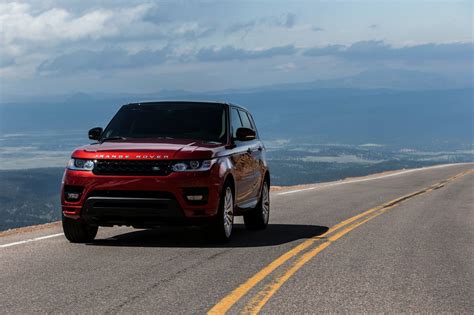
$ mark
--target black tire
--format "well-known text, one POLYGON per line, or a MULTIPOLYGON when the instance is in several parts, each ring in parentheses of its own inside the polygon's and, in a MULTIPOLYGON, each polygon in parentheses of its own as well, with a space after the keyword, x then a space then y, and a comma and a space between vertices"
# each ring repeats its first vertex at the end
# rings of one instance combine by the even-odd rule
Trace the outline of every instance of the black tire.
POLYGON ((223 188, 221 195, 218 212, 214 222, 209 226, 208 231, 212 241, 223 243, 230 241, 232 234, 233 225, 234 219, 234 208, 235 204, 234 199, 234 193, 231 186, 227 182, 223 188), (228 199, 230 194, 230 201, 231 205, 228 204, 229 200, 225 198, 227 194, 228 199), (230 232, 228 227, 225 222, 230 223, 230 232), (223 215, 227 212, 227 216, 223 215), (230 205, 230 209, 228 208, 230 205))
POLYGON ((92 242, 96 236, 98 231, 98 226, 89 225, 63 216, 62 220, 62 224, 65 237, 72 243, 85 243, 92 242))
POLYGON ((244 213, 244 222, 246 229, 251 230, 262 230, 266 228, 268 224, 269 220, 270 212, 270 200, 269 193, 270 189, 268 180, 265 180, 262 187, 260 198, 259 202, 255 208, 244 213))

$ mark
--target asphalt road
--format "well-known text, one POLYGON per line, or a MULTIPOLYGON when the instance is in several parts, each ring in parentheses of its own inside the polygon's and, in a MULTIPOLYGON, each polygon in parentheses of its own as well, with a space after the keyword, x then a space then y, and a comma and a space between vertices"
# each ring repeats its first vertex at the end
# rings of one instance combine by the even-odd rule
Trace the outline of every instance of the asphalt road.
POLYGON ((237 224, 233 241, 225 245, 211 244, 198 229, 133 230, 126 228, 104 228, 100 230, 97 241, 91 244, 69 244, 58 226, 0 236, 0 312, 20 314, 36 312, 59 313, 204 313, 209 312, 250 313, 383 312, 438 312, 474 313, 474 180, 473 163, 412 171, 368 180, 315 186, 305 190, 284 190, 271 193, 271 224, 266 231, 245 231, 242 224, 237 224))

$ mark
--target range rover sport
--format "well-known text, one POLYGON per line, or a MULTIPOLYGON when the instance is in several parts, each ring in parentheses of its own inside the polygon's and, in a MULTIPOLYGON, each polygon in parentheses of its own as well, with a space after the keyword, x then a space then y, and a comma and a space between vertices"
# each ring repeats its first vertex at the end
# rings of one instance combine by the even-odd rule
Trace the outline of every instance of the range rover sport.
POLYGON ((151 228, 167 225, 200 225, 207 229, 216 240, 228 241, 232 234, 234 216, 243 215, 246 229, 264 229, 269 222, 270 201, 269 194, 270 176, 265 157, 265 147, 260 139, 252 115, 242 107, 225 103, 202 102, 164 101, 158 102, 135 103, 122 106, 105 129, 99 127, 89 130, 89 138, 96 142, 76 149, 73 153, 63 176, 61 197, 63 230, 67 240, 79 243, 90 242, 95 238, 99 226, 123 225, 138 228, 151 228))

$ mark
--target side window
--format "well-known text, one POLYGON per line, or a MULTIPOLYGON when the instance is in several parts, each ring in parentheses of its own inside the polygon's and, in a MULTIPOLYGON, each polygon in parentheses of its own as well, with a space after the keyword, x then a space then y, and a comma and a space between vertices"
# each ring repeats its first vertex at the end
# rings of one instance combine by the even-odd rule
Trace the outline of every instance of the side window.
POLYGON ((235 138, 236 138, 236 132, 238 128, 242 127, 242 123, 237 110, 238 109, 232 108, 231 113, 231 119, 232 133, 232 137, 235 138))
POLYGON ((252 129, 256 131, 256 126, 252 116, 250 113, 247 113, 248 119, 249 119, 252 126, 252 129))
POLYGON ((251 114, 247 113, 248 116, 252 125, 253 130, 255 130, 257 134, 257 139, 258 137, 258 131, 255 123, 253 118, 251 114))
POLYGON ((240 115, 242 122, 243 127, 251 129, 254 129, 246 112, 241 110, 239 110, 240 115))

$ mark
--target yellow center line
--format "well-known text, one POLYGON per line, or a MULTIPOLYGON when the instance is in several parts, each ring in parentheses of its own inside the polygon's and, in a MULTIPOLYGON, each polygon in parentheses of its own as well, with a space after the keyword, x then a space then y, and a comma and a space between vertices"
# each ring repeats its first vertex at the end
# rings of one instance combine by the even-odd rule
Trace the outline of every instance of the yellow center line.
POLYGON ((316 241, 322 239, 327 235, 340 229, 356 220, 377 210, 379 210, 379 206, 368 210, 360 214, 350 218, 337 224, 321 235, 311 237, 297 246, 282 255, 276 259, 234 290, 211 309, 208 312, 208 314, 222 314, 226 312, 242 297, 257 284, 279 267, 289 260, 297 255, 306 249, 316 241))
POLYGON ((267 276, 290 259, 294 257, 314 243, 316 241, 335 231, 372 212, 378 210, 378 207, 366 211, 347 220, 340 222, 321 235, 315 236, 308 239, 279 257, 269 264, 248 280, 230 293, 230 294, 223 299, 210 310, 209 309, 208 314, 222 314, 229 310, 235 302, 245 295, 246 293, 267 276))
POLYGON ((376 207, 372 208, 339 223, 335 225, 323 234, 312 237, 280 256, 230 293, 209 310, 207 314, 224 314, 238 301, 248 293, 253 288, 278 268, 294 257, 301 253, 315 242, 322 239, 331 234, 327 240, 315 248, 307 252, 299 257, 284 274, 268 285, 252 299, 252 301, 244 308, 244 312, 249 313, 257 313, 281 286, 285 282, 300 268, 308 261, 328 246, 333 242, 354 229, 397 205, 403 201, 413 197, 444 186, 448 182, 454 180, 473 171, 474 170, 468 170, 454 176, 424 189, 411 193, 395 199, 376 207), (351 225, 350 224, 364 217, 366 218, 351 225), (337 233, 333 233, 347 226, 348 227, 337 233))
POLYGON ((396 205, 390 207, 381 209, 379 211, 365 219, 353 224, 332 236, 325 242, 304 254, 299 258, 287 269, 285 273, 267 285, 259 292, 255 296, 249 303, 245 305, 241 314, 257 314, 274 294, 278 291, 280 287, 300 269, 304 265, 335 241, 359 226, 369 221, 395 206, 396 205))

